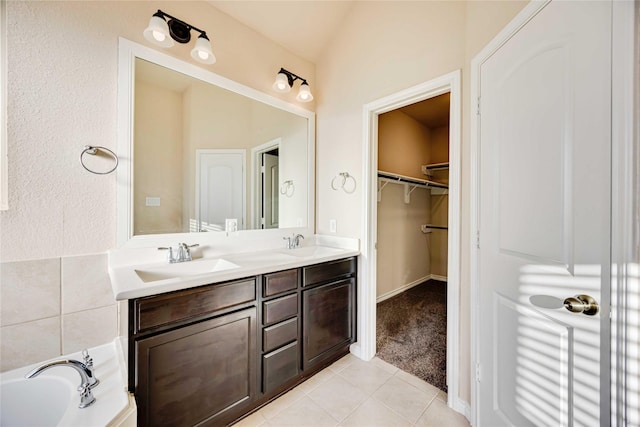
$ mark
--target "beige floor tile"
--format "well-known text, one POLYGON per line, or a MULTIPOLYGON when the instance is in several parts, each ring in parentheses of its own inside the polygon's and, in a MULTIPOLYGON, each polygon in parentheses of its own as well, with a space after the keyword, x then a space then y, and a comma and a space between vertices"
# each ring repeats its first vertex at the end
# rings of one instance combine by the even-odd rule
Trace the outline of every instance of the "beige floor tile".
POLYGON ((470 425, 466 418, 460 414, 457 413, 451 409, 443 402, 438 399, 435 399, 415 425, 422 427, 469 427, 470 425))
POLYGON ((424 411, 436 396, 425 392, 396 377, 392 377, 377 390, 373 395, 373 397, 413 424, 420 418, 424 411))
POLYGON ((392 374, 394 374, 399 371, 399 368, 398 368, 391 364, 377 357, 375 357, 370 361, 373 363, 377 366, 387 371, 392 374))
POLYGON ((337 426, 339 422, 306 395, 285 409, 280 412, 274 417, 268 420, 268 425, 274 427, 283 426, 312 427, 337 426))
POLYGON ((442 391, 439 391, 437 395, 437 399, 445 403, 445 405, 448 401, 448 394, 442 391))
POLYGON ((349 353, 328 367, 333 371, 333 372, 338 373, 351 364, 354 360, 358 360, 357 358, 350 353, 349 353))
POLYGON ((373 398, 369 398, 341 423, 340 426, 371 427, 396 427, 411 426, 411 424, 381 403, 373 398))
POLYGON ((359 360, 355 360, 338 374, 349 382, 362 390, 368 395, 372 394, 375 391, 390 378, 393 374, 386 370, 378 367, 376 363, 366 362, 359 360))
POLYGON ((258 427, 265 426, 267 421, 260 411, 258 411, 243 419, 239 422, 233 425, 233 427, 258 427))
POLYGON ((305 393, 298 387, 297 387, 275 400, 270 403, 258 411, 268 420, 269 420, 276 416, 281 412, 303 397, 305 397, 305 393))
POLYGON ((367 395, 359 389, 339 376, 338 375, 321 384, 310 393, 308 395, 311 399, 336 419, 340 421, 344 419, 358 407, 362 403, 367 399, 367 395))
POLYGON ((396 377, 427 393, 436 396, 441 390, 434 386, 415 376, 401 370, 398 370, 395 374, 396 377))
POLYGON ((302 391, 305 393, 309 393, 313 390, 318 386, 331 378, 335 375, 334 371, 328 368, 326 368, 319 372, 295 388, 302 391))

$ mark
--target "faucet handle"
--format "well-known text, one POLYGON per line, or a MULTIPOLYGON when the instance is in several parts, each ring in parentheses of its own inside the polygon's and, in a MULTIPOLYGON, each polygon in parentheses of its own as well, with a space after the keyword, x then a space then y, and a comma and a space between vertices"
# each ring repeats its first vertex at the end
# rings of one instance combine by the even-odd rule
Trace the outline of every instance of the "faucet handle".
POLYGON ((80 392, 80 401, 79 408, 83 409, 89 406, 94 403, 96 399, 93 395, 91 390, 92 386, 89 384, 83 384, 78 387, 77 391, 80 392))
POLYGON ((82 354, 84 363, 86 367, 90 372, 91 375, 88 375, 89 384, 89 388, 92 388, 96 386, 101 382, 96 377, 92 358, 89 354, 87 349, 83 349, 81 353, 82 354))
POLYGON ((159 247, 156 249, 164 251, 168 251, 167 256, 167 261, 170 263, 174 262, 175 259, 173 253, 173 248, 171 247, 159 247))

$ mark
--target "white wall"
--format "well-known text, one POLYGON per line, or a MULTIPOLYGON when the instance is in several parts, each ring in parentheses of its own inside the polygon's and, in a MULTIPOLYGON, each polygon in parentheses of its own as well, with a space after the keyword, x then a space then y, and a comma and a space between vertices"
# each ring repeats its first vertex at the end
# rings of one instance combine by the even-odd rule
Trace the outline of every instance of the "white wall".
POLYGON ((459 371, 461 399, 470 402, 469 339, 469 208, 468 204, 469 196, 469 66, 472 57, 524 6, 525 2, 495 2, 475 1, 467 2, 357 2, 317 64, 317 77, 320 84, 317 91, 317 222, 317 232, 329 233, 329 219, 337 219, 338 234, 362 239, 361 219, 364 215, 362 185, 364 178, 362 171, 363 105, 367 103, 458 69, 463 69, 463 106, 462 183, 462 236, 461 295, 460 366, 451 367, 459 371), (346 171, 355 176, 360 185, 354 195, 331 191, 330 186, 331 178, 341 171, 346 171))
MULTIPOLYGON (((0 297, 2 313, 0 320, 0 370, 31 363, 80 348, 111 340, 118 334, 117 305, 110 293, 105 252, 116 246, 116 175, 93 175, 83 169, 79 162, 80 153, 86 144, 116 149, 117 115, 118 36, 149 46, 141 34, 158 8, 207 31, 219 62, 206 68, 245 85, 295 103, 295 93, 278 95, 270 89, 277 71, 283 66, 315 82, 315 66, 289 52, 204 2, 95 1, 8 1, 7 5, 8 83, 8 150, 9 210, 0 212, 0 297)), ((175 45, 165 52, 191 63, 190 45, 175 45)), ((313 110, 313 102, 303 107, 313 110)))
MULTIPOLYGON (((91 175, 79 165, 78 157, 85 144, 102 145, 115 150, 116 142, 117 37, 123 37, 150 46, 142 36, 151 16, 158 8, 206 30, 211 39, 218 62, 207 68, 228 78, 295 103, 295 94, 276 94, 271 89, 275 73, 283 66, 315 81, 314 65, 297 57, 204 2, 101 1, 97 2, 69 1, 53 2, 7 1, 8 25, 8 100, 9 211, 0 213, 2 236, 0 244, 0 260, 4 262, 103 252, 116 246, 115 174, 104 176, 91 175)), ((191 62, 189 51, 193 46, 177 44, 166 53, 191 62)), ((304 104, 305 109, 313 109, 313 104, 304 104)))

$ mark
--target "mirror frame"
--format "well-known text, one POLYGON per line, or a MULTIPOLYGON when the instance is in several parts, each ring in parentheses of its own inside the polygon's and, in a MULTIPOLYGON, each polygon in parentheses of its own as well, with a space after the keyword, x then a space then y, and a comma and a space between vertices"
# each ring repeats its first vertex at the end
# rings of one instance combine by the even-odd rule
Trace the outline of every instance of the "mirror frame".
MULTIPOLYGON (((281 230, 300 230, 310 234, 314 234, 315 224, 315 113, 219 75, 193 64, 123 38, 119 38, 118 79, 117 104, 118 112, 118 144, 119 166, 116 172, 117 188, 117 247, 122 247, 129 242, 161 237, 166 235, 133 235, 133 205, 134 187, 133 183, 134 147, 133 142, 134 132, 135 60, 137 58, 148 61, 271 106, 308 119, 307 144, 307 227, 277 229, 281 230)), ((271 230, 255 229, 257 230, 243 230, 239 233, 264 233, 271 230)), ((197 235, 203 233, 178 233, 165 236, 197 235)), ((250 176, 246 180, 247 184, 252 180, 250 176)))

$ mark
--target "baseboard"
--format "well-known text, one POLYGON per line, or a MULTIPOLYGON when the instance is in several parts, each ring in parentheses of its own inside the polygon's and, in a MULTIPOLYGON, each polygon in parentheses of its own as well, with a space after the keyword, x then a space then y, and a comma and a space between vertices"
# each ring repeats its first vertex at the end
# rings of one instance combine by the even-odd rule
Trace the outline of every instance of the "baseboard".
POLYGON ((469 422, 471 425, 471 409, 469 404, 465 401, 458 397, 452 397, 451 402, 449 402, 449 406, 454 410, 464 416, 469 422))
POLYGON ((447 282, 447 277, 443 276, 435 275, 431 274, 424 277, 403 286, 394 290, 381 295, 376 298, 376 303, 379 303, 383 301, 393 297, 397 295, 429 280, 434 280, 438 281, 447 282))
POLYGON ((401 293, 426 281, 430 279, 432 275, 428 275, 401 287, 386 293, 376 298, 376 303, 379 303, 401 293))

